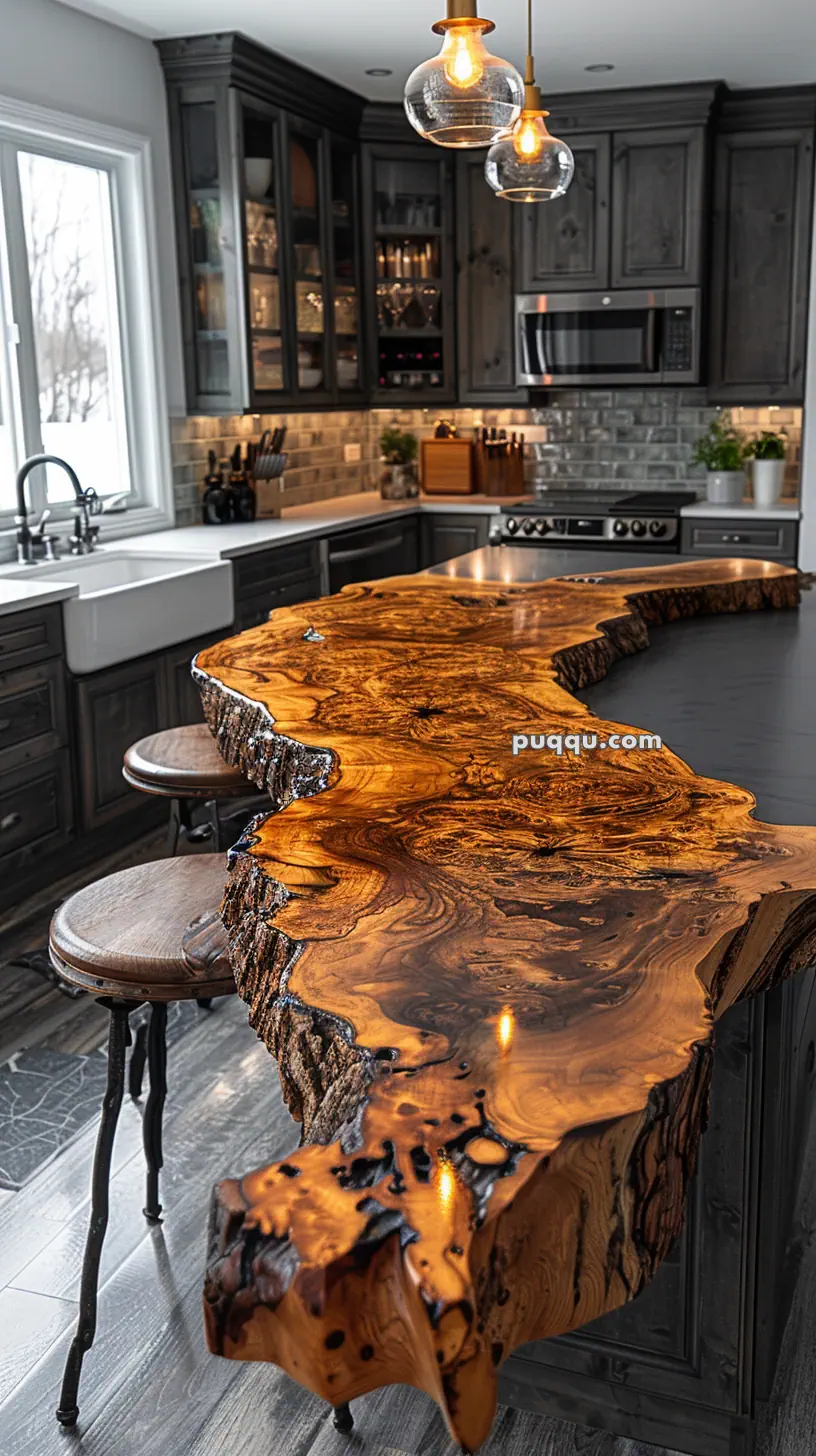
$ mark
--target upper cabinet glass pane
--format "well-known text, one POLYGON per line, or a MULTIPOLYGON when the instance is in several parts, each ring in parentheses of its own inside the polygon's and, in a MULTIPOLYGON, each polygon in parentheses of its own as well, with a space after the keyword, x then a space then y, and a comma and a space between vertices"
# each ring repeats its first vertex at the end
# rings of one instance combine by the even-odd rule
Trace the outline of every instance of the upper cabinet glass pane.
POLYGON ((222 197, 218 158, 216 107, 214 101, 182 105, 181 113, 194 277, 194 354, 196 374, 196 394, 200 396, 228 394, 230 389, 230 367, 225 295, 224 262, 222 252, 222 197))
POLYGON ((356 262, 356 189, 355 158, 352 152, 334 145, 331 158, 331 203, 334 267, 334 321, 336 341, 336 375, 338 388, 342 391, 360 387, 359 325, 356 262))
POLYGON ((444 335, 442 316, 442 237, 443 173, 438 161, 381 158, 375 162, 374 181, 376 304, 378 327, 378 383, 381 390, 435 391, 445 386, 444 335))
POLYGON ((305 391, 325 388, 325 261, 323 256, 320 174, 320 145, 317 139, 303 132, 291 131, 289 142, 290 195, 295 278, 298 386, 305 391))
POLYGON ((280 392, 285 388, 284 351, 282 342, 281 289, 279 270, 278 196, 276 166, 276 120, 270 115, 245 109, 243 117, 244 154, 243 171, 245 241, 248 268, 247 281, 252 383, 255 391, 280 392))

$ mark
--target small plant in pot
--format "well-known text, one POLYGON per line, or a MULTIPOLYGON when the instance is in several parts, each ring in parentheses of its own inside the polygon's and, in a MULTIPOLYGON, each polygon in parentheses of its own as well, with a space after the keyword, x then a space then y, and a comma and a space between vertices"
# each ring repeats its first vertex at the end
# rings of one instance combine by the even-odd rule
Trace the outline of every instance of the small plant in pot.
POLYGON ((403 431, 393 423, 383 431, 380 437, 381 456, 386 466, 381 478, 380 492, 383 499, 401 499, 418 494, 416 463, 418 448, 417 437, 411 432, 403 431))
POLYGON ((781 496, 784 478, 787 441, 784 432, 779 433, 763 431, 759 437, 750 441, 747 446, 746 453, 753 463, 752 468, 754 503, 757 508, 768 508, 776 504, 781 496))
POLYGON ((746 484, 745 473, 746 445, 734 428, 729 413, 720 412, 712 421, 706 433, 697 443, 691 463, 705 466, 707 473, 707 497, 710 502, 722 505, 739 504, 742 500, 746 484))

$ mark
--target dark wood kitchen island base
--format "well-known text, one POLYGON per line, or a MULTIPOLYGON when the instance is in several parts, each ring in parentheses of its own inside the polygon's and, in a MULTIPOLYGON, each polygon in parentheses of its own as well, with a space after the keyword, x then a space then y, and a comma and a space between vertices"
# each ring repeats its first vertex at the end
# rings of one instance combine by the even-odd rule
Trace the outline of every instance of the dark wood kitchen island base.
MULTIPOLYGON (((631 1301, 654 1276, 684 1225, 685 1199, 707 1113, 715 1019, 728 1028, 751 1007, 736 1004, 810 965, 816 945, 816 829, 771 827, 754 820, 749 792, 698 776, 667 748, 587 747, 579 755, 516 746, 532 734, 640 734, 594 717, 574 695, 623 655, 648 646, 648 626, 701 614, 796 606, 798 575, 774 564, 736 561, 636 569, 524 588, 402 578, 355 588, 321 602, 276 612, 268 625, 203 652, 197 663, 205 710, 225 757, 271 794, 275 811, 235 848, 225 909, 234 971, 253 1023, 279 1061, 284 1091, 308 1141, 286 1161, 217 1188, 206 1300, 210 1348, 238 1359, 272 1360, 337 1407, 391 1381, 414 1384, 436 1397, 461 1447, 473 1451, 490 1431, 499 1366, 520 1344, 573 1331, 631 1301)), ((749 1450, 750 1422, 723 1409, 727 1370, 711 1384, 693 1437, 701 1454, 749 1450)), ((629 1425, 648 1404, 658 1440, 660 1379, 649 1402, 631 1392, 629 1425)), ((559 1371, 553 1383, 579 1415, 580 1384, 559 1371)))

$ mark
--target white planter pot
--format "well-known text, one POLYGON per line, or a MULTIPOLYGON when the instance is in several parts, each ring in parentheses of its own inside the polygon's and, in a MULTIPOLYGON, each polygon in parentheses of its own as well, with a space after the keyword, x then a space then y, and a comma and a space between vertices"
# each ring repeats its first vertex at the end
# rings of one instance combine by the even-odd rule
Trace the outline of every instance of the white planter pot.
POLYGON ((740 504, 743 498, 746 482, 744 471, 722 472, 708 472, 707 477, 707 499, 712 503, 720 505, 733 505, 740 504))
POLYGON ((785 460, 753 460, 753 487, 754 503, 756 507, 769 508, 775 505, 779 500, 781 495, 785 468, 785 460))

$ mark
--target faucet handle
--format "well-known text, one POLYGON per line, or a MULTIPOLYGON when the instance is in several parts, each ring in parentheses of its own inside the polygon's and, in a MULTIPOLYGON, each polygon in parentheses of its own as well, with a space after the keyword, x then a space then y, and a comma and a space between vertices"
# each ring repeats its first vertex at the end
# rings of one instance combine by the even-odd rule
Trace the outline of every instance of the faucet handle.
POLYGON ((88 487, 83 492, 86 504, 90 515, 96 515, 101 514, 103 510, 103 502, 93 487, 88 487))
POLYGON ((32 537, 40 541, 45 540, 45 528, 46 524, 51 517, 52 513, 51 508, 45 508, 38 523, 30 528, 32 537))

